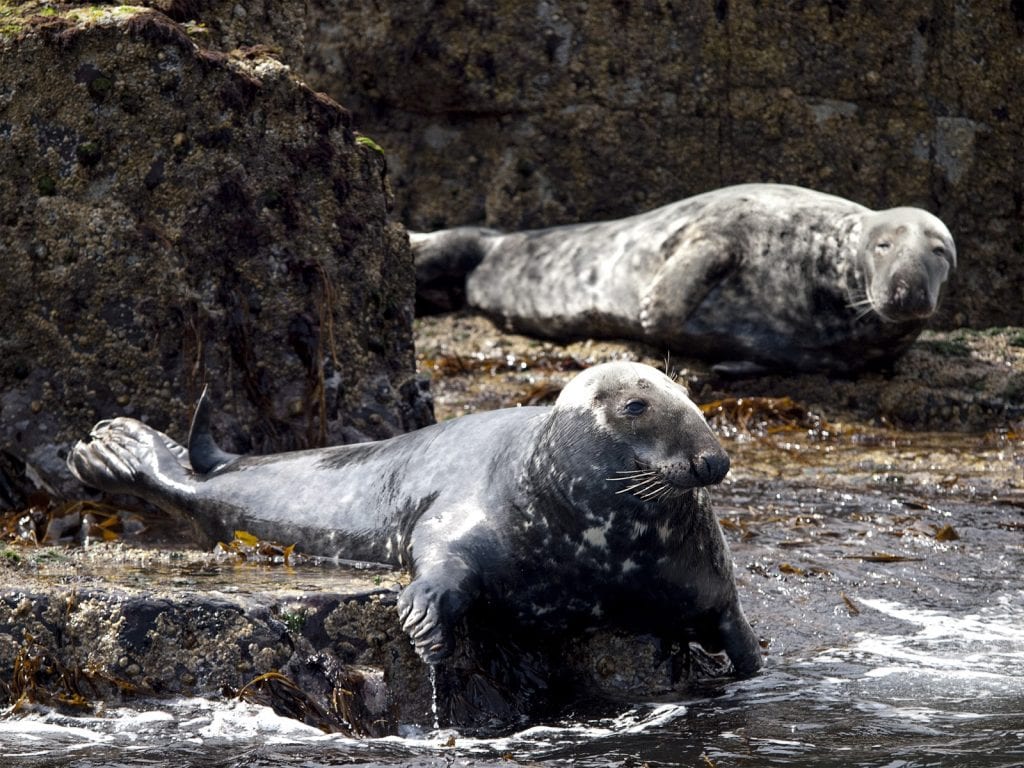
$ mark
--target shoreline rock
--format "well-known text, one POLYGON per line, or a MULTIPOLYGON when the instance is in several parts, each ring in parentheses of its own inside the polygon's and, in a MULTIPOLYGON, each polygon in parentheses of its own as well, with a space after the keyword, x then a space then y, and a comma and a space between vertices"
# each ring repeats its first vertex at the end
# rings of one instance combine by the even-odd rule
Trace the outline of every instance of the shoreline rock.
MULTIPOLYGON (((0 548, 0 569, 9 585, 0 591, 0 706, 26 707, 33 703, 81 712, 103 703, 175 696, 244 696, 325 730, 357 736, 384 736, 407 724, 430 728, 434 719, 431 675, 400 627, 395 606, 402 574, 382 569, 355 571, 326 563, 291 566, 248 563, 190 549, 157 549, 117 543, 71 548, 0 548)), ((605 702, 686 689, 687 677, 673 683, 673 657, 652 640, 599 632, 555 648, 563 690, 538 689, 509 669, 495 671, 496 657, 461 640, 456 656, 437 670, 442 724, 499 730, 585 694, 605 702)), ((722 674, 728 662, 693 650, 694 674, 722 674)))
POLYGON ((6 258, 0 310, 6 325, 0 355, 0 507, 19 507, 34 488, 65 496, 79 491, 62 464, 66 448, 101 419, 130 414, 172 433, 187 430, 193 404, 206 383, 217 406, 217 432, 230 451, 268 451, 388 436, 432 422, 429 395, 414 375, 412 259, 404 229, 389 220, 391 197, 383 157, 356 137, 348 110, 300 82, 286 65, 258 50, 223 53, 198 46, 183 27, 156 10, 128 6, 25 6, 4 15, 0 34, 0 67, 13 76, 0 101, 0 247, 6 258))

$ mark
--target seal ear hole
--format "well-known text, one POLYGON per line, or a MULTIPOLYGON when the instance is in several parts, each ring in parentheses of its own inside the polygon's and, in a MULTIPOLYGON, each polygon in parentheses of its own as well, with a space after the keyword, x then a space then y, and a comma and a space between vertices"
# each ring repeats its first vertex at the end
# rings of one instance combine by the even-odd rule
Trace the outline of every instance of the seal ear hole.
POLYGON ((638 417, 648 410, 648 401, 638 398, 633 398, 626 402, 622 408, 623 413, 632 417, 638 417))

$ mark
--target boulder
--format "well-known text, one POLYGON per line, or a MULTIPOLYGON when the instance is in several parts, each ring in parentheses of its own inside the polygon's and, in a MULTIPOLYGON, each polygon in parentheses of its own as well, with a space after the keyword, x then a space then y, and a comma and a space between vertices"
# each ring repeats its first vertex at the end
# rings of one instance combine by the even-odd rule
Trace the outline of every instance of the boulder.
POLYGON ((176 435, 186 434, 192 406, 203 386, 209 384, 218 412, 216 431, 229 451, 270 451, 385 437, 433 422, 429 396, 414 374, 412 261, 405 232, 388 218, 391 196, 382 153, 355 134, 349 113, 333 100, 308 88, 263 49, 216 53, 158 10, 132 7, 58 6, 5 10, 0 29, 0 70, 6 73, 0 96, 0 245, 5 270, 0 290, 0 505, 20 506, 34 485, 58 494, 81 490, 62 466, 67 446, 100 419, 129 414, 176 435))
POLYGON ((473 642, 462 629, 455 656, 432 670, 419 659, 398 620, 396 600, 402 575, 387 570, 353 570, 306 562, 271 565, 268 561, 238 562, 231 554, 145 548, 119 543, 75 548, 0 549, 0 705, 18 711, 36 704, 80 712, 114 703, 187 696, 248 698, 328 731, 381 737, 412 725, 429 730, 435 722, 491 732, 505 730, 571 703, 592 707, 686 690, 692 683, 724 672, 728 662, 693 649, 665 649, 654 639, 603 632, 573 638, 550 638, 548 653, 512 648, 484 627, 473 627, 473 642))

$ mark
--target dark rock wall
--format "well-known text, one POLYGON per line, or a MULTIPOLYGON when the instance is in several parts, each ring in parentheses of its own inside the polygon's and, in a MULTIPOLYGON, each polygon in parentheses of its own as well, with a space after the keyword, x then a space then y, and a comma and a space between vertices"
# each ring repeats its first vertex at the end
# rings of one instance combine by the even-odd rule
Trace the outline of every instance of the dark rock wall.
POLYGON ((373 136, 387 151, 400 219, 415 230, 475 222, 505 228, 537 227, 631 214, 709 189, 749 181, 796 183, 847 197, 874 208, 918 204, 946 220, 958 243, 961 261, 936 326, 1024 324, 1024 88, 1024 5, 1016 0, 881 2, 811 0, 783 3, 720 0, 704 3, 657 0, 592 0, 588 2, 400 2, 370 4, 309 0, 304 67, 307 80, 351 108, 358 128, 373 136))
POLYGON ((0 285, 0 448, 16 471, 23 460, 51 486, 76 488, 62 466, 62 450, 100 419, 129 414, 184 439, 193 402, 206 382, 218 407, 216 432, 230 450, 264 451, 340 442, 363 436, 385 437, 432 420, 413 378, 411 257, 404 231, 389 220, 390 194, 381 153, 356 141, 348 111, 297 81, 287 67, 255 50, 228 55, 197 46, 184 30, 156 11, 117 7, 73 9, 6 22, 0 42, 0 242, 4 270, 0 285))

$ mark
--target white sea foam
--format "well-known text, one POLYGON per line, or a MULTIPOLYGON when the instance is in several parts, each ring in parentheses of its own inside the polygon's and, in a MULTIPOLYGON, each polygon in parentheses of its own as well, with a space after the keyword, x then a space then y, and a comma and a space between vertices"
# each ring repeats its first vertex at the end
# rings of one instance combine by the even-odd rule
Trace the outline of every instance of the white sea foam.
POLYGON ((460 754, 500 754, 512 751, 522 754, 575 743, 590 743, 627 734, 640 734, 668 724, 688 711, 682 704, 664 704, 634 707, 614 718, 596 721, 547 726, 532 726, 509 736, 491 739, 466 737, 450 729, 426 730, 415 727, 403 728, 403 735, 372 739, 356 739, 336 734, 324 734, 320 730, 275 713, 270 708, 243 702, 196 699, 159 702, 164 709, 139 711, 128 708, 111 709, 104 715, 78 718, 42 712, 0 722, 0 754, 14 758, 28 758, 74 752, 98 745, 134 753, 140 749, 159 750, 162 744, 205 746, 220 744, 303 745, 365 755, 386 753, 413 756, 447 751, 452 743, 460 754))
POLYGON ((858 636, 850 651, 871 655, 880 662, 870 674, 876 677, 902 672, 932 673, 950 681, 973 679, 977 680, 1006 681, 1024 688, 1024 595, 1015 610, 1006 604, 998 606, 998 610, 982 610, 959 616, 932 609, 921 609, 882 599, 861 599, 864 605, 902 622, 892 634, 875 633, 858 636), (907 632, 906 624, 915 628, 907 632))
POLYGON ((249 740, 259 738, 262 742, 271 744, 301 742, 323 738, 324 734, 320 729, 303 723, 297 720, 279 715, 269 708, 242 702, 232 701, 209 709, 204 724, 199 724, 195 731, 195 736, 202 740, 222 739, 227 740, 249 740))
POLYGON ((167 751, 170 766, 176 749, 236 751, 283 745, 304 754, 374 760, 434 759, 444 755, 489 759, 509 753, 539 761, 579 749, 598 756, 606 747, 611 754, 624 743, 653 743, 678 730, 691 712, 719 711, 730 726, 718 734, 723 744, 734 741, 730 712, 742 712, 750 732, 743 738, 767 754, 783 754, 786 749, 809 753, 816 745, 802 740, 799 724, 841 717, 845 725, 909 739, 930 739, 954 732, 988 740, 996 733, 1002 748, 1019 748, 1022 737, 1011 726, 1024 718, 1024 641, 1024 599, 1014 593, 1005 600, 990 595, 988 606, 957 613, 861 596, 858 601, 864 612, 873 612, 872 631, 854 636, 850 645, 824 649, 801 660, 779 657, 758 677, 726 684, 715 698, 630 707, 617 717, 533 726, 501 738, 474 738, 452 731, 407 726, 400 736, 362 740, 327 734, 264 707, 242 702, 199 699, 154 702, 151 709, 111 708, 101 716, 69 717, 40 711, 24 717, 0 720, 0 752, 8 764, 35 767, 57 765, 59 756, 104 757, 114 750, 120 764, 135 765, 133 756, 167 751), (774 712, 767 727, 757 713, 774 712), (789 712, 792 719, 779 721, 780 712, 789 712))
POLYGON ((809 668, 825 664, 831 670, 817 684, 832 688, 842 687, 857 709, 883 721, 926 724, 974 721, 998 713, 1000 717, 1011 717, 1024 702, 1024 595, 993 596, 989 604, 962 614, 908 605, 889 600, 860 597, 860 605, 893 619, 891 632, 878 632, 879 621, 873 621, 874 631, 858 634, 847 648, 828 648, 800 665, 809 668), (841 677, 831 674, 837 664, 849 676, 841 677))

